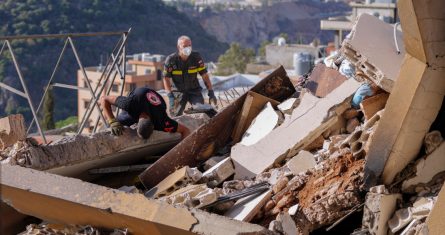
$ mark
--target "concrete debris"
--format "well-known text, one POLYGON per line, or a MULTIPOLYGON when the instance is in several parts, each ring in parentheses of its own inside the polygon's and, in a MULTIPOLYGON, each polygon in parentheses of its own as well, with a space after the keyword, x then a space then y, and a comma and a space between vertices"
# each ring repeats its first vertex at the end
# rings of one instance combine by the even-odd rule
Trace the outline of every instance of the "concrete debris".
POLYGON ((283 232, 284 235, 293 235, 298 234, 297 228, 295 223, 291 216, 288 213, 282 212, 278 214, 276 220, 281 223, 282 228, 283 232))
POLYGON ((263 110, 258 114, 244 134, 240 143, 245 146, 250 146, 255 144, 262 139, 272 131, 278 124, 279 117, 273 108, 271 103, 267 102, 263 110))
POLYGON ((245 146, 237 143, 232 149, 231 156, 235 165, 235 179, 251 178, 267 169, 275 163, 280 161, 289 156, 293 156, 312 142, 335 123, 338 118, 350 105, 349 99, 358 87, 359 83, 354 80, 349 80, 343 83, 327 96, 325 98, 319 99, 307 93, 303 97, 299 106, 294 110, 290 119, 286 119, 284 123, 275 129, 262 139, 255 144, 250 146, 245 146))
POLYGON ((222 190, 213 190, 209 188, 204 184, 198 185, 189 185, 176 191, 170 195, 162 198, 160 200, 176 206, 180 205, 185 206, 190 208, 194 207, 195 208, 200 208, 210 204, 216 201, 219 196, 222 195, 222 190))
POLYGON ((300 100, 296 98, 290 98, 285 101, 279 104, 277 107, 282 113, 286 114, 291 115, 293 110, 299 105, 300 100))
POLYGON ((388 225, 392 233, 394 233, 402 229, 403 228, 413 220, 414 218, 412 214, 412 208, 410 207, 406 208, 404 208, 396 211, 395 215, 388 221, 388 225))
POLYGON ((18 235, 35 235, 58 234, 62 234, 83 235, 87 235, 85 234, 92 235, 108 234, 115 235, 129 235, 128 229, 115 229, 111 230, 105 229, 99 229, 88 225, 86 226, 69 226, 58 224, 43 223, 41 224, 31 224, 26 226, 26 230, 18 235))
POLYGON ((286 165, 294 175, 298 175, 301 172, 303 172, 309 169, 314 167, 316 163, 315 160, 314 155, 309 152, 302 150, 294 157, 289 160, 286 164, 286 165))
POLYGON ((202 174, 202 178, 201 181, 206 182, 209 186, 214 187, 215 187, 224 181, 228 178, 235 173, 234 167, 232 161, 230 157, 227 158, 221 161, 211 168, 202 174))
POLYGON ((368 120, 378 112, 384 108, 389 97, 389 93, 381 93, 367 98, 363 100, 360 104, 361 111, 362 111, 364 115, 366 120, 368 120))
POLYGON ((424 158, 422 158, 416 162, 415 167, 415 175, 409 178, 403 182, 402 186, 402 190, 406 192, 410 192, 414 191, 415 187, 419 185, 424 185, 429 183, 437 178, 436 176, 441 173, 445 171, 445 142, 441 142, 443 143, 429 155, 424 158))
POLYGON ((178 170, 166 178, 162 181, 155 187, 145 193, 145 196, 152 198, 157 198, 167 196, 179 189, 186 186, 190 183, 194 183, 200 180, 202 176, 201 172, 195 168, 190 168, 186 166, 178 170))
POLYGON ((134 186, 123 186, 119 188, 118 189, 118 190, 129 193, 139 193, 139 190, 134 186))
POLYGON ((19 141, 23 141, 26 137, 26 131, 23 117, 20 113, 16 115, 11 115, 0 119, 0 150, 3 150, 19 141))
POLYGON ((352 133, 356 128, 357 127, 360 125, 360 121, 356 118, 352 118, 347 121, 346 128, 347 133, 352 133))
POLYGON ((348 109, 344 112, 342 116, 347 120, 357 117, 359 115, 359 111, 353 108, 350 108, 348 109))
POLYGON ((270 198, 272 194, 271 190, 269 190, 259 195, 256 194, 249 197, 244 198, 237 201, 231 209, 225 213, 225 216, 232 218, 236 220, 245 221, 247 222, 253 219, 256 214, 260 212, 262 208, 265 204, 270 198))
POLYGON ((227 156, 215 156, 208 159, 208 160, 204 162, 203 169, 206 171, 213 167, 214 166, 219 162, 227 158, 227 156))
POLYGON ((297 212, 299 208, 299 205, 297 204, 295 205, 290 207, 288 211, 289 215, 294 216, 297 212))
POLYGON ((432 131, 425 135, 424 142, 425 149, 425 153, 428 155, 430 154, 437 148, 441 145, 444 140, 440 132, 441 131, 432 131))
POLYGON ((318 63, 314 68, 309 76, 308 80, 304 86, 305 88, 309 89, 312 94, 317 97, 325 97, 344 82, 348 79, 337 70, 327 67, 323 63, 318 63))
POLYGON ((427 227, 426 229, 428 233, 426 234, 431 234, 435 235, 442 234, 444 230, 445 226, 444 214, 445 212, 445 187, 442 187, 442 188, 438 194, 437 200, 428 217, 426 220, 427 227))
MULTIPOLYGON (((362 224, 363 228, 367 229, 370 234, 383 235, 387 234, 388 227, 387 222, 391 217, 395 210, 397 201, 402 199, 400 194, 390 194, 384 193, 368 192, 366 196, 363 219, 362 224)), ((376 188, 372 191, 387 191, 386 189, 376 188)))
POLYGON ((347 59, 358 69, 364 72, 365 75, 377 85, 386 91, 391 92, 400 70, 405 53, 403 38, 400 30, 396 30, 396 39, 400 53, 395 52, 394 37, 394 31, 393 26, 378 19, 377 17, 366 14, 361 14, 358 19, 351 32, 351 36, 346 38, 343 42, 342 47, 343 52, 347 59))

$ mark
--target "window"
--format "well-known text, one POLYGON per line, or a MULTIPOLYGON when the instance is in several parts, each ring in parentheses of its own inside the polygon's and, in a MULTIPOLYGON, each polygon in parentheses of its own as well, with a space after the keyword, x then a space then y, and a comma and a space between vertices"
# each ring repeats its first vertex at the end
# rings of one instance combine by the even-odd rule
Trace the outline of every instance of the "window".
POLYGON ((157 75, 156 80, 162 80, 162 72, 159 68, 157 71, 157 75))
POLYGON ((118 92, 119 90, 119 85, 115 84, 113 84, 112 87, 112 91, 114 92, 118 92))
POLYGON ((84 104, 84 108, 87 109, 89 105, 89 101, 84 100, 83 102, 84 104))
POLYGON ((152 70, 150 69, 145 69, 145 74, 148 75, 146 74, 151 74, 152 72, 152 70))

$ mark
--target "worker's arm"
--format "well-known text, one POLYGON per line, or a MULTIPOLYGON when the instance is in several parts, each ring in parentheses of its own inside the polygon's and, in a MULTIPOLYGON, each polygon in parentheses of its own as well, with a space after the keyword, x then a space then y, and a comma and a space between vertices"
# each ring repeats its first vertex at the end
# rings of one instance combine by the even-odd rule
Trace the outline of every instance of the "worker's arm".
POLYGON ((204 82, 207 89, 209 90, 213 90, 212 86, 208 73, 205 73, 201 75, 202 78, 204 82))
POLYGON ((108 121, 115 119, 115 117, 112 111, 111 105, 115 105, 117 96, 103 96, 101 99, 101 106, 103 109, 105 115, 108 121))
POLYGON ((171 93, 171 81, 169 77, 165 77, 165 75, 163 79, 164 88, 168 95, 168 93, 171 93))

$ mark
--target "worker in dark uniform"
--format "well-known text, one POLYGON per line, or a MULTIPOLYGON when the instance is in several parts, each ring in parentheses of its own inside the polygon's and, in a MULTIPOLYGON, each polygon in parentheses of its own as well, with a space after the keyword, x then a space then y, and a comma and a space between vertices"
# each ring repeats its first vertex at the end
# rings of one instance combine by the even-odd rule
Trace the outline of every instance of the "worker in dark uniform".
POLYGON ((182 114, 188 101, 191 105, 204 104, 204 99, 201 92, 202 89, 198 81, 197 75, 199 73, 205 84, 208 91, 209 103, 216 106, 217 102, 207 70, 201 55, 197 52, 192 50, 192 43, 190 38, 186 36, 182 36, 178 38, 177 47, 178 51, 168 56, 166 59, 164 67, 164 87, 167 92, 169 100, 169 107, 171 115, 175 116, 182 115, 182 114), (179 101, 179 107, 175 109, 175 97, 172 92, 171 80, 172 80, 177 90, 181 93, 181 97, 179 101))
POLYGON ((134 90, 127 96, 105 96, 101 98, 101 104, 110 125, 112 133, 115 135, 122 135, 123 130, 123 126, 130 126, 138 122, 137 132, 139 137, 146 139, 149 138, 154 129, 155 130, 174 133, 177 132, 181 134, 182 138, 185 138, 190 132, 188 128, 172 119, 166 114, 166 105, 161 95, 160 95, 155 91, 146 87, 141 87, 134 90), (112 112, 111 104, 123 110, 116 119, 112 112))

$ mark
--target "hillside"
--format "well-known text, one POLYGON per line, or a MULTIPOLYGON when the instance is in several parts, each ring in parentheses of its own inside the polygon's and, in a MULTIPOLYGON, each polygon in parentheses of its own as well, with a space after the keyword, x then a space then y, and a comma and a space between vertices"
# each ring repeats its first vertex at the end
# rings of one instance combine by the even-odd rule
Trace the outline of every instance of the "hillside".
MULTIPOLYGON (((173 8, 165 6, 160 0, 145 1, 141 0, 80 0, 76 1, 60 0, 5 0, 0 2, 0 35, 16 35, 111 31, 123 31, 131 27, 132 31, 128 43, 128 50, 129 54, 143 51, 153 53, 169 54, 176 50, 176 43, 177 37, 183 34, 189 35, 193 40, 195 50, 199 50, 206 60, 214 60, 228 48, 227 44, 218 42, 216 38, 206 33, 199 23, 173 8)), ((12 44, 35 103, 39 101, 44 86, 50 77, 52 70, 63 45, 63 41, 58 39, 48 40, 39 40, 13 41, 12 44)), ((104 58, 110 53, 119 37, 97 37, 91 38, 74 39, 84 66, 99 65, 101 54, 104 58)), ((72 115, 77 115, 76 92, 69 90, 58 88, 55 95, 56 111, 56 121, 72 115)), ((5 90, 0 90, 0 117, 10 113, 24 113, 29 123, 31 114, 26 105, 26 100, 5 90)), ((60 69, 56 75, 56 81, 75 85, 77 65, 71 51, 67 51, 60 69)), ((4 52, 0 59, 0 80, 21 90, 20 83, 10 60, 5 57, 8 53, 4 52)))
POLYGON ((278 3, 260 10, 228 11, 216 12, 208 10, 201 13, 196 16, 209 34, 213 35, 220 41, 229 43, 235 41, 246 47, 258 48, 262 41, 271 40, 281 33, 287 33, 291 42, 302 39, 304 43, 310 43, 314 38, 318 38, 324 43, 333 40, 333 31, 320 31, 320 20, 325 19, 331 16, 345 15, 350 10, 349 6, 343 3, 333 3, 335 2, 324 3, 309 1, 300 1, 296 2, 284 2, 278 3))

